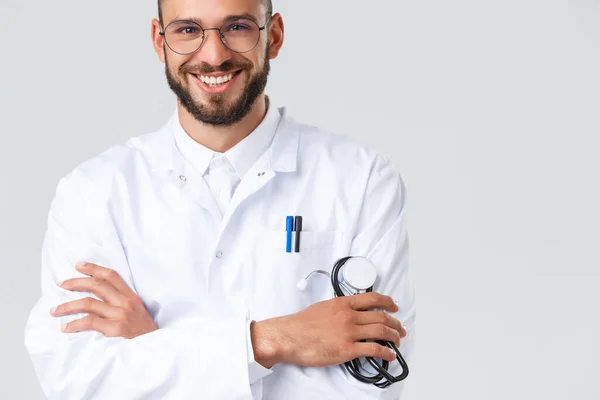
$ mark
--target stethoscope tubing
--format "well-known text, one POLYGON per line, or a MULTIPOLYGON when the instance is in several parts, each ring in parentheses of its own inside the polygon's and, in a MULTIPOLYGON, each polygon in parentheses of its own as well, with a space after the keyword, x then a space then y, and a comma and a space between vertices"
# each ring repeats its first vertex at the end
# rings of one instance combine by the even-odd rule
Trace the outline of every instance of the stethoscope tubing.
MULTIPOLYGON (((400 352, 394 343, 381 340, 375 341, 381 345, 392 349, 396 354, 396 359, 402 367, 402 373, 394 377, 388 371, 390 363, 386 360, 382 360, 380 365, 377 360, 371 357, 365 357, 369 364, 379 373, 374 376, 368 376, 364 375, 359 371, 362 367, 359 358, 344 363, 345 367, 352 376, 363 383, 373 384, 378 387, 383 389, 394 383, 404 380, 409 374, 409 370, 408 366, 400 352), (385 382, 381 382, 384 378, 385 382)), ((331 273, 331 282, 335 297, 341 297, 345 296, 340 283, 339 273, 343 265, 352 257, 348 256, 340 259, 336 262, 331 273)), ((373 292, 372 286, 365 290, 368 292, 373 292)), ((366 340, 361 341, 366 342, 366 340)))

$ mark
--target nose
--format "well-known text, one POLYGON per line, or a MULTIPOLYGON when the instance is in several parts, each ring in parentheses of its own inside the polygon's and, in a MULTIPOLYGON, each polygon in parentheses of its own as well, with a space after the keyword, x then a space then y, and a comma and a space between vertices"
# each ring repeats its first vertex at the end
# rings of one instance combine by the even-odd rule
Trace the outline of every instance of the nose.
POLYGON ((198 54, 200 58, 211 65, 217 66, 232 58, 232 53, 223 43, 220 36, 221 34, 219 30, 207 29, 204 33, 204 40, 198 54))

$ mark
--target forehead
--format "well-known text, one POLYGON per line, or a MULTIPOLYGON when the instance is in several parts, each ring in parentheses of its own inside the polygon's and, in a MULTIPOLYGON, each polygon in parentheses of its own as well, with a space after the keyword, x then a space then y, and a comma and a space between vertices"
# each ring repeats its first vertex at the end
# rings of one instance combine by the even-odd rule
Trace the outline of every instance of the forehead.
POLYGON ((241 15, 248 14, 253 15, 256 19, 261 20, 261 15, 267 12, 263 0, 163 0, 162 9, 163 20, 166 22, 176 19, 181 19, 192 18, 200 21, 204 23, 217 23, 232 15, 241 15))

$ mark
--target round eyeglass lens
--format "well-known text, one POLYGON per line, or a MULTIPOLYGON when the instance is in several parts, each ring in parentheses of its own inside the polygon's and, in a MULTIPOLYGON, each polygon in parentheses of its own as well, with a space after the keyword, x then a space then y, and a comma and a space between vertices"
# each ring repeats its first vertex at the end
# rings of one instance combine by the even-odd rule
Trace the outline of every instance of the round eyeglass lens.
POLYGON ((227 22, 220 28, 221 37, 224 44, 231 50, 235 52, 242 53, 250 51, 257 45, 260 38, 260 30, 258 25, 253 20, 247 19, 239 19, 227 22))
POLYGON ((175 21, 169 24, 165 30, 165 40, 168 46, 175 52, 181 54, 190 54, 194 52, 202 45, 204 34, 203 29, 197 24, 191 21, 175 21))

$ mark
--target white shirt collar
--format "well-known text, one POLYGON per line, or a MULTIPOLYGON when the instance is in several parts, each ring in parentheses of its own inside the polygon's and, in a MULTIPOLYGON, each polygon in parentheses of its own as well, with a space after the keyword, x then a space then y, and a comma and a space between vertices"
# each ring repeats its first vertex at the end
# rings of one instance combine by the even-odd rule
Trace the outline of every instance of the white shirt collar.
MULTIPOLYGON (((256 129, 232 148, 225 152, 224 154, 227 159, 233 166, 237 175, 241 180, 263 153, 269 149, 276 132, 281 116, 277 108, 273 105, 271 101, 267 101, 268 109, 266 115, 256 129)), ((202 175, 204 175, 213 157, 224 153, 217 153, 198 143, 189 136, 182 127, 176 111, 175 117, 174 132, 174 136, 177 147, 185 159, 202 175)))

